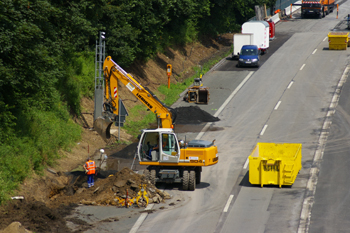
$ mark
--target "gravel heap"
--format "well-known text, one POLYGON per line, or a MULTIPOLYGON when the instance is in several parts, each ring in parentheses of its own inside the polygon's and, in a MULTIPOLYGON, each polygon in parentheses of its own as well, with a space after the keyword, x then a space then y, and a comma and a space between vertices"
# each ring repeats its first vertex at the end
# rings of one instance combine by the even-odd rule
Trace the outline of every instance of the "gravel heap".
POLYGON ((221 120, 217 117, 213 116, 207 112, 201 109, 197 106, 191 106, 187 107, 180 107, 175 109, 177 113, 177 118, 176 116, 175 124, 199 124, 203 122, 215 122, 221 120))

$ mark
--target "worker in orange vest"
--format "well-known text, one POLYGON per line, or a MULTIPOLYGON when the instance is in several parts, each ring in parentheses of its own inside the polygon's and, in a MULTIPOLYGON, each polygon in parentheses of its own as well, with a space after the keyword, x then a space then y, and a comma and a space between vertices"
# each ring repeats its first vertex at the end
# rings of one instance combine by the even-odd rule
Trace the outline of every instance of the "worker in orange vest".
POLYGON ((87 180, 88 186, 89 188, 93 186, 94 186, 94 177, 96 169, 96 166, 94 161, 89 158, 87 158, 87 160, 85 164, 84 163, 83 167, 88 177, 87 180))

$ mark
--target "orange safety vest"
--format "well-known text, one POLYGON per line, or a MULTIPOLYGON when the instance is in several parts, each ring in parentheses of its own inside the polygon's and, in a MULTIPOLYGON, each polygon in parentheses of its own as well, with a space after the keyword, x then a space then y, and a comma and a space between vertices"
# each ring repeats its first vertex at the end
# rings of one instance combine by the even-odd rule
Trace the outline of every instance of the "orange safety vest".
POLYGON ((91 160, 90 160, 86 162, 86 169, 88 170, 87 175, 95 174, 95 168, 96 170, 95 163, 95 162, 91 160))

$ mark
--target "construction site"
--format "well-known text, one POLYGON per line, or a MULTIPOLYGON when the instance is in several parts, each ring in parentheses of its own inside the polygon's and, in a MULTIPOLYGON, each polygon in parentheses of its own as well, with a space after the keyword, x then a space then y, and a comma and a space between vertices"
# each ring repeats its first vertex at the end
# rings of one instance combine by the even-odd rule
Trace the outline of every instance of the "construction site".
MULTIPOLYGON (((121 141, 127 141, 131 143, 116 143, 118 133, 115 127, 111 129, 112 137, 107 143, 100 137, 96 131, 91 130, 93 123, 93 111, 94 105, 93 100, 83 99, 81 103, 85 112, 80 117, 75 119, 76 123, 80 124, 83 130, 82 139, 70 152, 62 151, 62 157, 55 166, 45 169, 43 174, 32 174, 13 195, 12 200, 8 204, 1 207, 0 216, 0 232, 21 232, 25 229, 29 232, 83 232, 89 229, 93 229, 95 225, 72 216, 77 206, 112 206, 116 208, 127 208, 136 212, 142 212, 148 204, 152 203, 160 206, 159 211, 186 201, 172 196, 166 191, 162 191, 146 177, 142 175, 145 168, 135 161, 135 156, 138 140, 127 134, 122 127, 119 133, 121 141), (94 187, 88 188, 85 173, 82 167, 87 157, 95 159, 97 168, 94 187), (147 194, 147 204, 145 201, 137 203, 136 198, 147 194), (103 155, 99 152, 102 147, 105 151, 103 155)), ((187 46, 182 53, 176 50, 168 50, 174 55, 172 59, 163 54, 158 54, 158 59, 167 60, 173 64, 173 73, 183 73, 182 79, 194 75, 191 67, 202 64, 213 58, 226 53, 230 50, 232 33, 223 36, 187 46)), ((219 121, 219 118, 213 116, 209 113, 200 109, 195 104, 190 107, 176 107, 177 117, 174 129, 176 133, 185 133, 203 123, 219 121)), ((154 61, 150 61, 145 65, 128 71, 137 79, 139 74, 146 75, 146 80, 142 79, 142 83, 147 82, 147 88, 154 90, 161 84, 166 83, 167 78, 164 74, 164 68, 154 61)), ((125 90, 121 90, 120 95, 125 101, 128 108, 136 104, 135 97, 125 90)), ((181 186, 175 184, 170 187, 181 190, 181 186)), ((119 221, 115 218, 103 221, 119 221)))

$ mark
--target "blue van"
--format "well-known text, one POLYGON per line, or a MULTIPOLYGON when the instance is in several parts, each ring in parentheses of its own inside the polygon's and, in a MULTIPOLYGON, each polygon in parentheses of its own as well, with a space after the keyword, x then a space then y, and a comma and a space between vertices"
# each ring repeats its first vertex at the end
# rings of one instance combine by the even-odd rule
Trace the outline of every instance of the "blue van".
POLYGON ((238 65, 238 67, 247 66, 252 66, 259 67, 260 54, 257 46, 255 45, 243 45, 239 54, 238 65))

